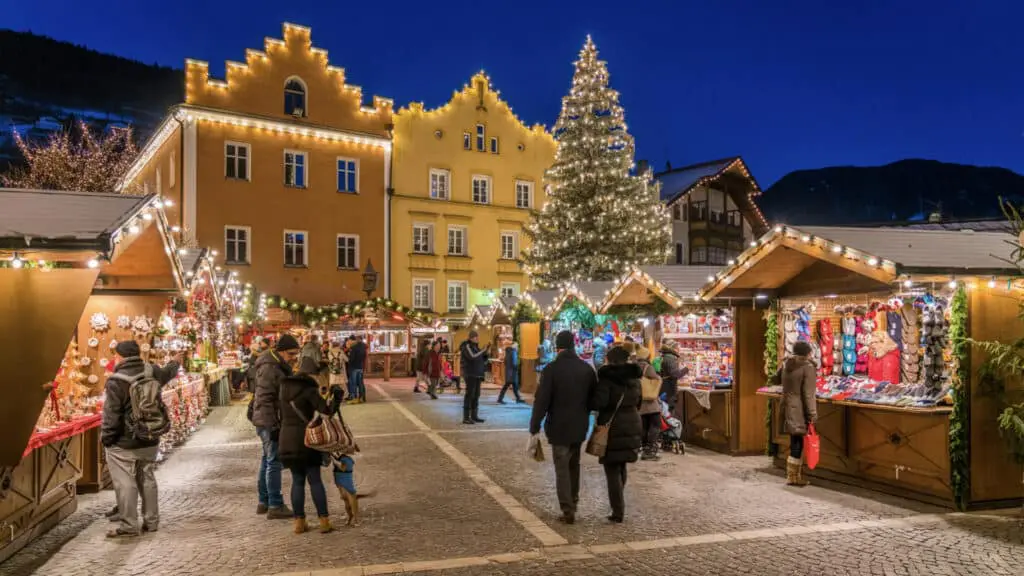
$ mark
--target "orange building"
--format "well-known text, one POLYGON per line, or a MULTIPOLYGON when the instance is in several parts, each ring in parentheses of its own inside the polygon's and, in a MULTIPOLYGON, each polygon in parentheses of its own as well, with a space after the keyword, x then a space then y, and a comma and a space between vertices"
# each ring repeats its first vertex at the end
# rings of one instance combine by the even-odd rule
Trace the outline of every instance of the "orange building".
POLYGON ((391 150, 392 100, 374 96, 372 106, 364 106, 361 88, 346 83, 344 69, 329 64, 326 51, 312 46, 309 28, 285 23, 282 39, 266 38, 263 51, 246 49, 244 63, 227 61, 225 80, 211 79, 206 61, 186 60, 186 101, 171 110, 125 177, 122 186, 138 185, 165 198, 171 222, 202 246, 217 247, 217 264, 242 270, 242 276, 263 292, 318 306, 363 298, 361 271, 370 260, 381 275, 375 296, 387 295, 390 290, 388 233, 391 150))

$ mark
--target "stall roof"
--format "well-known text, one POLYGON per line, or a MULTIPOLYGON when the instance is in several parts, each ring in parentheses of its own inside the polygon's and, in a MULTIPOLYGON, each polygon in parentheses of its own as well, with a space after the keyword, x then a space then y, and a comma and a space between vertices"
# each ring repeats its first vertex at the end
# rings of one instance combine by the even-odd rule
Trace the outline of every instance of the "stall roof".
POLYGON ((967 272, 979 269, 985 273, 1015 271, 1012 258, 1014 236, 999 232, 976 232, 972 230, 931 230, 896 228, 872 229, 845 227, 800 227, 802 232, 848 246, 878 257, 893 261, 902 270, 945 272, 967 272))
POLYGON ((178 251, 179 259, 183 269, 186 273, 191 272, 195 275, 199 271, 199 267, 206 250, 198 248, 183 248, 178 251))
POLYGON ((543 311, 551 307, 559 297, 560 291, 558 290, 536 290, 524 294, 524 297, 531 300, 543 311))
POLYGON ((106 253, 113 249, 113 237, 116 232, 146 207, 154 199, 152 195, 142 196, 42 190, 0 189, 0 246, 10 249, 25 249, 29 247, 51 250, 69 250, 92 249, 106 253))
POLYGON ((693 296, 718 272, 723 268, 719 266, 694 266, 672 265, 663 265, 661 266, 646 266, 640 267, 640 271, 647 274, 652 278, 670 290, 676 295, 684 298, 693 296))
POLYGON ((884 289, 899 278, 926 282, 958 276, 989 276, 1016 275, 1018 271, 1011 261, 1013 236, 1007 234, 974 232, 836 227, 801 227, 777 226, 752 247, 739 256, 735 264, 719 272, 701 291, 702 298, 765 296, 766 292, 783 289, 808 293, 844 293, 884 289))

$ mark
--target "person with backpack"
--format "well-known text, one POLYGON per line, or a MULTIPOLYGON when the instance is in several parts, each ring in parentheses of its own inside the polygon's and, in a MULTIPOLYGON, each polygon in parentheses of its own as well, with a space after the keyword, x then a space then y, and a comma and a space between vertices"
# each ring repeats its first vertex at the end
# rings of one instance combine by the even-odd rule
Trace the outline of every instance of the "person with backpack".
POLYGON ((117 513, 109 517, 119 525, 106 533, 109 538, 136 536, 143 532, 156 532, 159 526, 158 489, 154 473, 160 436, 170 428, 170 421, 161 396, 163 386, 176 377, 180 366, 179 362, 173 360, 162 368, 142 361, 139 344, 131 339, 116 344, 114 372, 106 380, 101 432, 101 442, 105 448, 106 461, 114 488, 117 504, 117 513), (143 521, 139 526, 138 509, 141 494, 143 521))

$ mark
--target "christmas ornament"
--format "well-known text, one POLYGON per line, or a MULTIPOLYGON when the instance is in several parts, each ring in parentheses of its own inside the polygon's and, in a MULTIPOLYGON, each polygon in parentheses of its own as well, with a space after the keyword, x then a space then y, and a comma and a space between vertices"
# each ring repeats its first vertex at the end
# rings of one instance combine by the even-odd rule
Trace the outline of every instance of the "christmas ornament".
POLYGON ((109 319, 103 312, 97 312, 92 315, 90 319, 90 325, 93 331, 103 332, 109 329, 110 325, 109 319))

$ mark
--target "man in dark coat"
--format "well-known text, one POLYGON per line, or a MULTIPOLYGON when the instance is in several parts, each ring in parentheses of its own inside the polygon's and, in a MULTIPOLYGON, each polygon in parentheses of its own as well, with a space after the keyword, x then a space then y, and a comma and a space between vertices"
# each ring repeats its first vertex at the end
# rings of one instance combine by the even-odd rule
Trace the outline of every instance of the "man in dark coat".
POLYGON ((535 398, 530 425, 530 434, 539 434, 543 420, 546 435, 551 445, 556 475, 556 486, 563 522, 573 524, 579 495, 580 451, 589 427, 589 402, 597 384, 596 374, 592 366, 581 359, 576 354, 573 334, 567 330, 558 333, 555 340, 556 358, 543 369, 535 398))
POLYGON ((490 345, 483 349, 479 348, 479 334, 474 330, 469 333, 468 339, 460 345, 461 376, 466 381, 466 388, 463 411, 464 415, 463 424, 483 423, 485 420, 479 417, 479 401, 482 383, 485 376, 490 349, 490 345))
POLYGON ((627 478, 626 465, 637 461, 643 438, 643 428, 638 409, 642 402, 641 378, 644 373, 639 365, 629 362, 630 351, 624 346, 617 346, 610 349, 607 356, 608 363, 598 370, 598 384, 592 399, 591 408, 599 412, 595 424, 609 426, 605 455, 599 459, 605 470, 612 513, 608 520, 620 524, 624 519, 624 489, 627 478))
POLYGON ((299 352, 299 344, 291 334, 284 334, 279 339, 274 349, 264 353, 256 360, 256 383, 253 405, 253 423, 262 442, 262 454, 258 477, 258 489, 259 501, 256 514, 266 514, 268 519, 290 519, 293 513, 284 505, 281 489, 281 477, 282 465, 279 459, 279 437, 281 426, 280 390, 282 381, 293 373, 291 365, 298 360, 299 352))
POLYGON ((676 341, 670 341, 661 348, 662 359, 661 368, 662 384, 659 395, 668 406, 671 413, 674 408, 678 392, 678 380, 688 374, 688 369, 680 364, 680 361, 676 341))
POLYGON ((504 397, 508 389, 511 388, 518 404, 525 402, 520 395, 518 346, 515 342, 511 342, 505 349, 504 354, 504 367, 505 381, 497 400, 497 404, 504 404, 504 397))
POLYGON ((115 491, 117 503, 116 512, 110 515, 110 521, 120 523, 117 528, 107 533, 108 537, 132 536, 139 534, 138 515, 138 499, 142 498, 143 521, 141 531, 157 531, 159 524, 158 490, 154 472, 160 440, 147 441, 136 437, 128 423, 133 411, 129 392, 132 379, 149 369, 153 378, 162 386, 177 376, 180 364, 175 360, 162 367, 148 365, 140 356, 140 347, 133 339, 117 343, 114 374, 106 381, 101 433, 101 442, 105 448, 106 460, 115 491))
POLYGON ((364 380, 364 372, 367 355, 367 347, 363 340, 362 336, 357 336, 354 341, 349 356, 349 364, 350 376, 349 381, 350 399, 355 403, 366 403, 366 390, 364 380))

